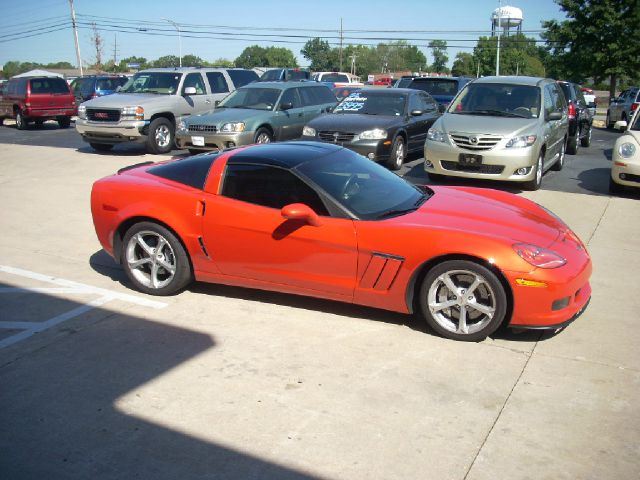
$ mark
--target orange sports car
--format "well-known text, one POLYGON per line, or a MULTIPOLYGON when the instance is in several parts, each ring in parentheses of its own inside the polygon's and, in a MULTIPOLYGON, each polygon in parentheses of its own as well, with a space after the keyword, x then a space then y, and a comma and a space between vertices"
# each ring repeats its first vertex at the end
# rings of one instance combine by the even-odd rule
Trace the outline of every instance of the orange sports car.
POLYGON ((479 342, 502 325, 525 328, 559 329, 571 322, 585 309, 591 294, 589 280, 592 268, 590 258, 582 242, 560 219, 536 203, 508 193, 478 188, 412 185, 374 162, 338 145, 310 142, 288 142, 252 146, 164 162, 128 167, 93 184, 91 207, 97 235, 104 249, 122 264, 135 288, 152 295, 168 295, 178 292, 194 280, 293 293, 370 306, 405 313, 419 311, 431 328, 447 338, 479 342))

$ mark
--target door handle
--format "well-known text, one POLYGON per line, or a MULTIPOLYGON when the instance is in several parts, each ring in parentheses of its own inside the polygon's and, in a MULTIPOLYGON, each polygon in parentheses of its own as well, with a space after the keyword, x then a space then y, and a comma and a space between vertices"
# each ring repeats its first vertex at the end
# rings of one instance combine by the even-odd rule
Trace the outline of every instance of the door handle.
POLYGON ((205 102, 205 103, 210 104, 211 104, 211 100, 210 99, 206 99, 205 102))

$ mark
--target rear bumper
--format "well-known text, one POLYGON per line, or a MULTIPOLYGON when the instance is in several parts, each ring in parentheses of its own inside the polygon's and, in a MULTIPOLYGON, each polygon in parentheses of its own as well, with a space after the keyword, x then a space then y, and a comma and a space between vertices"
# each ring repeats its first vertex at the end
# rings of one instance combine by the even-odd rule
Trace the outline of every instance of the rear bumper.
POLYGON ((77 108, 73 107, 70 108, 66 107, 62 107, 60 108, 41 108, 36 109, 34 108, 28 108, 24 109, 23 113, 25 117, 32 118, 37 118, 46 119, 60 117, 69 117, 77 115, 77 108))

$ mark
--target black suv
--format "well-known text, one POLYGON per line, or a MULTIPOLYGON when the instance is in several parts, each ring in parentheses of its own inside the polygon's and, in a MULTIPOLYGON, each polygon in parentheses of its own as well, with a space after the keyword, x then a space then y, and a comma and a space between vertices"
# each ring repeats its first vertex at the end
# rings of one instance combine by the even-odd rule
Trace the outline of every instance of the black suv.
POLYGON ((75 96, 77 104, 100 96, 112 94, 116 92, 118 87, 123 86, 128 80, 127 76, 104 75, 91 75, 76 78, 70 83, 71 89, 75 96))
POLYGON ((589 147, 591 139, 593 117, 579 85, 565 81, 557 81, 564 94, 568 105, 568 116, 569 120, 566 153, 573 155, 577 153, 579 146, 589 147))

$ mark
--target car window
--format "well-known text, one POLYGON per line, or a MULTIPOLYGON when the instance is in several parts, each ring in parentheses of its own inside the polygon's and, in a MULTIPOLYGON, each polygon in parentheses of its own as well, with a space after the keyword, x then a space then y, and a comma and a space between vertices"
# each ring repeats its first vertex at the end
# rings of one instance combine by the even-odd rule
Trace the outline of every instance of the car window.
POLYGON ((69 89, 68 85, 64 79, 58 78, 41 78, 37 79, 31 79, 30 83, 31 85, 31 93, 34 94, 65 93, 69 93, 69 89))
POLYGON ((248 86, 234 91, 219 104, 219 108, 247 108, 263 110, 272 110, 276 104, 281 93, 281 89, 271 88, 259 88, 248 86))
POLYGON ((552 85, 553 95, 553 99, 555 111, 561 112, 565 109, 567 105, 566 100, 562 92, 558 87, 556 83, 555 85, 552 85))
POLYGON ((27 91, 27 80, 25 79, 21 79, 17 84, 16 88, 16 92, 17 94, 22 96, 26 95, 27 91))
POLYGON ((349 78, 344 74, 339 74, 329 73, 331 74, 327 74, 323 75, 321 81, 328 82, 336 82, 341 83, 339 82, 347 83, 349 82, 349 78))
POLYGON ((189 73, 186 77, 183 84, 182 93, 184 94, 186 88, 190 87, 194 87, 196 90, 196 95, 203 95, 206 93, 206 89, 203 77, 200 73, 189 73))
POLYGON ((417 97, 421 106, 420 109, 426 112, 430 111, 434 111, 438 109, 438 104, 430 95, 425 92, 418 92, 417 97))
POLYGON ((431 79, 416 79, 409 84, 409 88, 417 89, 425 91, 432 95, 437 95, 454 96, 458 90, 458 84, 457 80, 450 79, 446 80, 442 79, 433 78, 431 79))
POLYGON ((104 78, 100 79, 97 79, 96 84, 96 90, 109 91, 116 91, 117 87, 121 85, 121 82, 119 78, 104 78))
POLYGON ((298 93, 298 88, 291 88, 284 91, 280 101, 280 105, 287 103, 291 103, 293 107, 291 108, 298 108, 303 107, 298 93))
POLYGON ((164 94, 172 95, 177 92, 180 81, 182 77, 182 73, 168 72, 139 72, 130 79, 121 91, 125 93, 141 93, 164 94))
POLYGON ((228 164, 225 171, 221 195, 249 203, 271 208, 280 209, 285 206, 294 203, 302 203, 310 207, 319 215, 328 215, 328 211, 317 193, 299 178, 289 171, 281 168, 264 165, 244 164, 228 164))
POLYGON ((254 71, 248 70, 235 70, 231 69, 226 71, 233 82, 236 89, 248 84, 254 81, 258 80, 258 75, 254 71))
POLYGON ((300 90, 305 91, 310 91, 314 99, 315 99, 314 104, 316 105, 330 103, 335 103, 336 99, 331 91, 328 87, 324 86, 314 86, 312 87, 306 87, 300 90))
POLYGON ((309 79, 309 73, 308 71, 300 70, 292 70, 290 69, 285 71, 286 79, 287 80, 304 80, 309 79))
POLYGON ((282 71, 281 69, 273 69, 275 70, 271 70, 264 72, 260 78, 261 81, 277 81, 281 79, 282 71))
POLYGON ((225 78, 221 72, 207 72, 206 75, 211 89, 211 93, 225 93, 229 92, 229 88, 225 78))
POLYGON ((208 155, 194 156, 175 161, 149 168, 147 172, 151 174, 202 190, 203 189, 211 166, 218 155, 213 154, 208 155))

